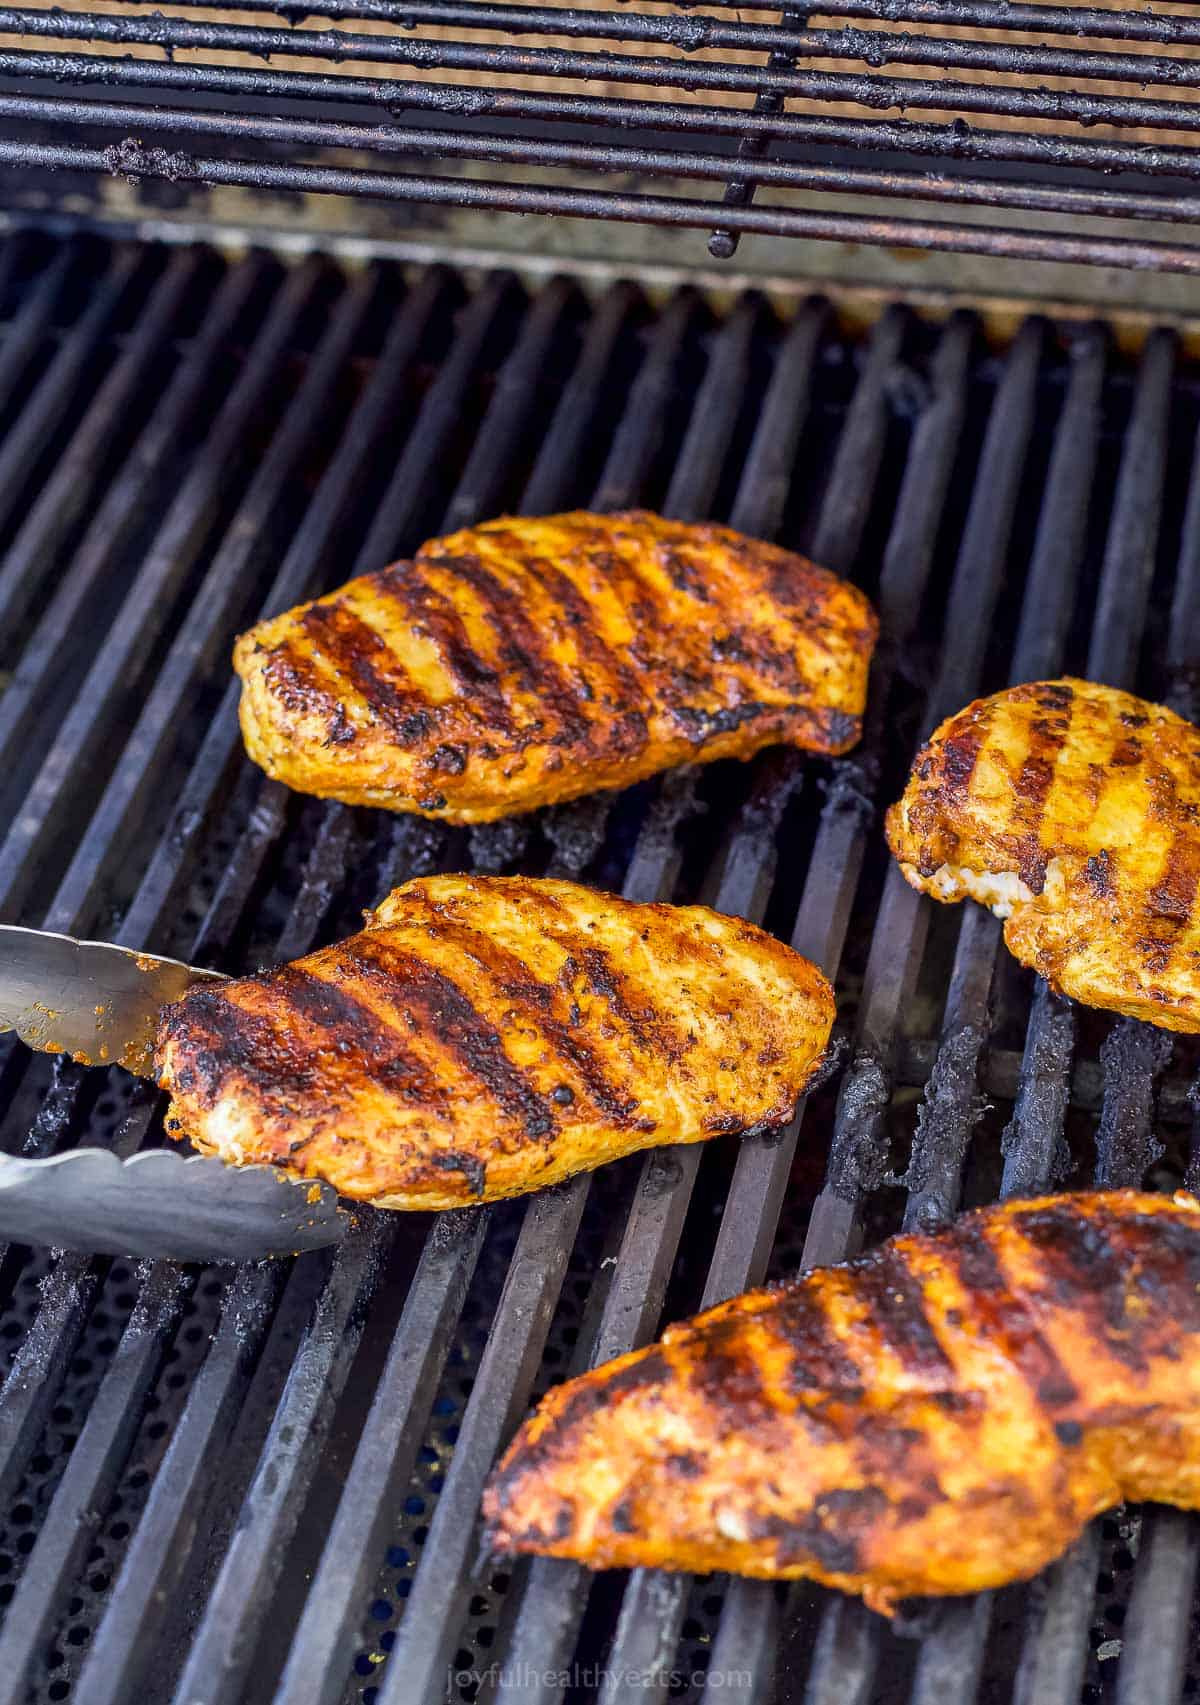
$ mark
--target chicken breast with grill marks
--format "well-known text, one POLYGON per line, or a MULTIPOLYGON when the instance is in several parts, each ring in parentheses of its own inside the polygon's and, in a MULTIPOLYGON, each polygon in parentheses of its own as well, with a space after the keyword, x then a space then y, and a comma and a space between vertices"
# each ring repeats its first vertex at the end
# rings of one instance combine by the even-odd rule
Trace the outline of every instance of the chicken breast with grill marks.
POLYGON ((974 703, 942 724, 918 757, 903 798, 887 813, 886 837, 909 882, 942 901, 976 898, 1005 919, 1004 939, 1015 956, 1067 996, 1175 1031, 1200 1032, 1200 730, 1169 710, 1115 689, 1075 678, 1015 687, 974 703))
POLYGON ((640 905, 559 880, 441 875, 412 881, 391 893, 357 935, 280 968, 238 981, 195 987, 165 1013, 158 1040, 157 1077, 171 1095, 169 1120, 198 1145, 237 1165, 266 1161, 333 1184, 342 1194, 393 1208, 446 1208, 528 1192, 642 1148, 784 1125, 825 1051, 834 1015, 833 993, 816 967, 761 929, 703 908, 640 905))
POLYGON ((1200 1508, 1200 1205, 1194 1200, 1118 1192, 1012 1202, 970 1214, 938 1233, 899 1237, 859 1260, 744 1296, 669 1330, 661 1341, 551 1390, 519 1432, 492 1479, 483 1504, 495 1550, 569 1557, 596 1567, 656 1567, 779 1578, 809 1577, 857 1594, 887 1614, 901 1597, 975 1592, 1031 1577, 1062 1553, 1092 1517, 1128 1498, 1200 1508))
POLYGON ((779 741, 826 754, 843 752, 858 741, 877 623, 869 603, 855 588, 799 556, 715 525, 692 525, 638 512, 605 516, 579 512, 537 519, 502 519, 426 543, 412 562, 399 562, 255 627, 237 641, 233 663, 243 683, 240 715, 247 750, 269 775, 303 792, 465 823, 485 821, 639 780, 680 762, 744 757, 779 741))

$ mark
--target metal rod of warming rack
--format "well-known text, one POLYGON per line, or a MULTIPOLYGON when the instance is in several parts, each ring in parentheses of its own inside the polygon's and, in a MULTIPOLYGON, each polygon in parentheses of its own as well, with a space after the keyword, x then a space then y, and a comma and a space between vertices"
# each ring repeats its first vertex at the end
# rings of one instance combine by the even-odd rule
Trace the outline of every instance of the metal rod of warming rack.
MULTIPOLYGON (((747 23, 741 15, 732 24, 705 11, 662 16, 489 3, 485 0, 464 0, 444 6, 437 0, 406 6, 400 20, 392 0, 332 0, 311 13, 322 18, 380 21, 411 32, 420 22, 477 28, 493 27, 511 34, 531 33, 661 42, 693 51, 713 46, 770 47, 785 34, 775 22, 747 23)), ((1071 37, 1137 40, 1167 46, 1200 44, 1200 24, 1194 14, 1178 16, 977 0, 833 0, 819 7, 821 17, 856 18, 871 22, 941 24, 1001 31, 1039 31, 1071 37)), ((237 12, 280 15, 276 0, 239 0, 237 12)), ((706 0, 706 7, 736 9, 739 15, 757 8, 739 6, 736 0, 706 0)), ((291 21, 298 24, 304 16, 297 11, 291 21)))
MULTIPOLYGON (((133 104, 0 94, 0 115, 51 123, 112 128, 123 132, 156 133, 181 138, 221 139, 428 156, 433 145, 446 158, 664 176, 725 182, 734 164, 726 154, 606 142, 596 143, 485 133, 431 131, 426 127, 345 123, 336 120, 220 113, 176 107, 150 108, 133 104)), ((1084 188, 1063 184, 1040 184, 875 168, 856 164, 837 165, 762 158, 760 145, 768 140, 765 134, 741 140, 738 155, 756 161, 749 175, 755 184, 952 203, 972 203, 1018 210, 1184 222, 1200 221, 1200 196, 1084 188), (757 151, 743 156, 752 141, 757 151)), ((123 139, 108 164, 132 175, 182 174, 183 159, 156 155, 123 139)))
POLYGON ((431 82, 89 55, 0 49, 0 74, 19 80, 50 80, 58 84, 232 95, 242 98, 292 99, 385 108, 390 113, 411 110, 440 113, 460 122, 463 116, 530 119, 679 132, 693 138, 698 128, 712 136, 766 136, 827 147, 859 148, 968 161, 1016 161, 1039 166, 1075 166, 1085 170, 1193 177, 1200 175, 1200 155, 1194 148, 1115 141, 1100 142, 1056 133, 982 130, 961 123, 938 125, 908 119, 860 119, 780 112, 774 115, 747 109, 580 94, 556 94, 498 85, 481 88, 431 82))
MULTIPOLYGON (((719 226, 786 236, 808 236, 842 241, 994 255, 1012 259, 1053 260, 1192 274, 1200 273, 1200 247, 1102 236, 1071 236, 984 226, 958 226, 926 220, 747 206, 681 198, 420 177, 345 169, 188 158, 164 174, 157 163, 147 162, 147 175, 277 189, 376 196, 393 201, 480 207, 497 211, 556 213, 706 229, 719 226)), ((102 172, 114 165, 109 150, 0 141, 0 164, 18 162, 102 172)))
MULTIPOLYGON (((939 38, 921 34, 793 29, 777 25, 713 25, 714 45, 773 51, 779 62, 761 67, 551 48, 496 45, 409 36, 282 28, 131 13, 70 14, 0 7, 0 33, 115 45, 348 59, 371 63, 418 65, 432 69, 589 78, 758 93, 758 89, 825 99, 816 91, 841 88, 843 98, 881 104, 859 92, 888 80, 792 69, 787 62, 795 56, 866 61, 872 66, 890 63, 1013 74, 1190 87, 1195 65, 1186 59, 939 38)), ((577 32, 618 38, 633 25, 628 14, 596 14, 608 27, 581 27, 577 32)), ((527 14, 526 28, 553 35, 562 15, 551 9, 527 14)), ((954 95, 987 100, 989 88, 953 84, 954 95)), ((924 105, 929 89, 913 80, 911 105, 924 105)), ((506 6, 491 11, 492 27, 503 30, 506 6)), ((1111 111, 1124 104, 1116 100, 1102 103, 1111 111)), ((901 95, 882 104, 905 104, 901 95)), ((442 9, 431 6, 432 22, 442 9)), ((945 105, 945 90, 934 104, 945 105)))

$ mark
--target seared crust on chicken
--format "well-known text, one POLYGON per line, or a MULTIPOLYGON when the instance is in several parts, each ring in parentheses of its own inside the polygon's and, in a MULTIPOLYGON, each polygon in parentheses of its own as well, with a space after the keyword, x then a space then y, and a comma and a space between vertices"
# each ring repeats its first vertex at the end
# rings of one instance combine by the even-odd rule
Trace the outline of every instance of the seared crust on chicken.
POLYGON ((861 592, 802 557, 715 525, 692 525, 638 512, 606 516, 579 512, 544 518, 499 520, 426 543, 411 562, 397 563, 255 627, 236 641, 233 664, 243 683, 240 718, 248 752, 269 775, 305 793, 467 823, 493 819, 601 790, 623 787, 679 762, 744 757, 778 741, 824 753, 843 753, 859 738, 877 619, 861 592))
POLYGON ((783 1125, 822 1057, 835 1013, 832 991, 816 967, 761 929, 703 908, 637 904, 562 881, 466 876, 418 878, 393 891, 356 936, 259 976, 192 989, 163 1015, 156 1062, 158 1082, 172 1093, 169 1119, 198 1145, 237 1165, 269 1161, 386 1208, 441 1209, 528 1192, 636 1150, 783 1125))
POLYGON ((1016 687, 973 703, 941 725, 917 759, 906 792, 886 816, 888 842, 910 884, 946 902, 974 896, 1004 919, 1008 948, 1062 994, 1175 1031, 1200 1032, 1200 730, 1163 707, 1096 683, 1065 679, 1016 687))
POLYGON ((901 1597, 975 1592, 1033 1576, 1063 1551, 1092 1517, 1128 1498, 1200 1507, 1200 1203, 1118 1191, 1010 1203, 971 1213, 937 1234, 900 1236, 862 1259, 736 1299, 666 1333, 662 1341, 552 1389, 520 1431, 494 1475, 483 1504, 495 1550, 564 1556, 598 1567, 649 1566, 781 1578, 810 1577, 857 1594, 887 1614, 901 1597))

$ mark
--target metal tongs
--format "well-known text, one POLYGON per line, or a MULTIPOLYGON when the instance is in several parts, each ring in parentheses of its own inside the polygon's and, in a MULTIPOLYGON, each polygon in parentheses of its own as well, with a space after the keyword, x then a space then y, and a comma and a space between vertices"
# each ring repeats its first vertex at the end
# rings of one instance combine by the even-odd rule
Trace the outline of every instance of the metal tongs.
MULTIPOLYGON (((150 1149, 123 1160, 104 1148, 78 1148, 43 1159, 0 1154, 0 1239, 89 1252, 206 1261, 244 1260, 311 1250, 341 1240, 349 1220, 330 1185, 293 1179, 268 1164, 235 1169, 213 1156, 187 1156, 174 1150, 150 1149)), ((151 1079, 153 1045, 161 1011, 195 983, 226 980, 219 973, 107 944, 12 926, 0 926, 0 1032, 12 1030, 34 1050, 67 1055, 83 1065, 119 1065, 138 1076, 151 1079)))

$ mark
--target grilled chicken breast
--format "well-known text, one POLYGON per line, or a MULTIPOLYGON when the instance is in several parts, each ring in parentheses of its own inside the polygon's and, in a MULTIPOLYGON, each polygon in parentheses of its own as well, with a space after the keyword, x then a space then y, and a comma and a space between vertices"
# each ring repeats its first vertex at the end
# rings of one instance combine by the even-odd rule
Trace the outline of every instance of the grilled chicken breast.
POLYGON ((1011 951, 1061 993, 1174 1031, 1200 1032, 1200 920, 1196 904, 1200 870, 1200 730, 1165 708, 1093 682, 1067 679, 1016 687, 974 703, 942 724, 918 757, 904 796, 887 814, 886 837, 909 882, 943 902, 975 897, 1005 919, 1005 940, 1011 951))
POLYGON ((661 1341, 551 1390, 517 1435, 494 1476, 483 1503, 496 1550, 565 1556, 599 1567, 651 1566, 780 1578, 810 1577, 862 1596, 885 1614, 903 1597, 974 1592, 1032 1576, 1062 1552, 1093 1516, 1128 1498, 1200 1507, 1200 1206, 1194 1198, 1115 1192, 1010 1203, 967 1215, 942 1232, 898 1237, 862 1259, 734 1300, 666 1333, 661 1341))
POLYGON ((823 1054, 834 1015, 833 993, 815 966, 758 928, 700 907, 634 904, 563 881, 441 875, 412 881, 394 891, 350 939, 258 976, 191 990, 165 1013, 158 1040, 157 1079, 172 1095, 169 1119, 199 1146, 237 1164, 268 1161, 333 1184, 341 1193, 392 1208, 445 1208, 527 1192, 641 1148, 783 1125, 823 1054))
POLYGON ((575 514, 496 521, 426 543, 414 559, 356 579, 338 591, 261 624, 237 640, 233 663, 242 680, 241 719, 247 751, 269 775, 303 792, 465 823, 492 819, 633 782, 680 762, 746 756, 779 741, 829 754, 845 751, 858 740, 877 620, 862 593, 799 556, 715 525, 690 525, 647 514, 575 514))

